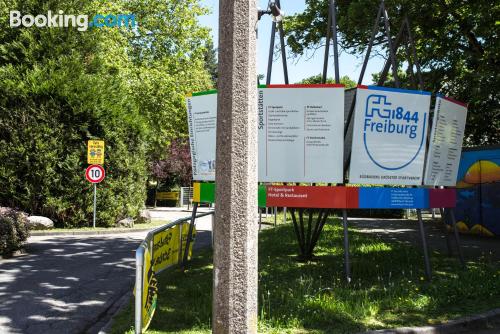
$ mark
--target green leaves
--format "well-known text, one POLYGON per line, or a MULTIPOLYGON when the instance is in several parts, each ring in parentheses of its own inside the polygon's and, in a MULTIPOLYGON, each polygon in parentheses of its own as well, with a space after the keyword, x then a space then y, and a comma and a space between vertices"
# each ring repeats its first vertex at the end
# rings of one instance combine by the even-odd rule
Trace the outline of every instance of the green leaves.
POLYGON ((187 130, 184 97, 190 92, 211 88, 212 84, 205 66, 204 56, 209 37, 207 29, 199 27, 195 17, 204 12, 198 1, 118 0, 114 2, 58 0, 47 2, 39 0, 29 0, 21 2, 11 1, 8 5, 0 4, 0 25, 8 28, 0 30, 0 161, 0 205, 19 207, 26 211, 48 216, 60 226, 85 226, 91 222, 93 187, 83 178, 86 165, 86 143, 88 139, 103 139, 106 144, 105 168, 108 176, 98 187, 98 225, 107 226, 122 218, 135 215, 144 204, 148 162, 155 157, 164 157, 165 147, 173 138, 186 136, 187 130), (82 32, 72 28, 9 28, 8 9, 17 9, 25 13, 44 13, 61 9, 70 14, 88 14, 90 18, 97 13, 135 13, 139 27, 134 30, 119 28, 95 28, 82 32))
MULTIPOLYGON (((436 1, 428 0, 416 2, 407 0, 386 0, 385 4, 390 18, 393 39, 395 37, 405 15, 409 18, 418 55, 422 67, 425 89, 434 92, 439 92, 469 103, 469 114, 464 145, 493 144, 500 142, 500 104, 498 90, 500 83, 500 43, 498 43, 498 28, 497 21, 500 14, 500 6, 488 0, 468 1, 436 1)), ((340 47, 350 53, 362 54, 367 47, 380 0, 354 0, 352 1, 337 1, 340 47)), ((284 24, 288 35, 287 41, 294 55, 301 55, 308 49, 318 48, 324 43, 327 29, 328 1, 310 0, 306 4, 304 12, 288 18, 284 24)), ((383 45, 383 52, 387 54, 387 43, 382 21, 381 21, 374 45, 383 45)), ((407 59, 403 45, 398 52, 400 66, 407 59)))

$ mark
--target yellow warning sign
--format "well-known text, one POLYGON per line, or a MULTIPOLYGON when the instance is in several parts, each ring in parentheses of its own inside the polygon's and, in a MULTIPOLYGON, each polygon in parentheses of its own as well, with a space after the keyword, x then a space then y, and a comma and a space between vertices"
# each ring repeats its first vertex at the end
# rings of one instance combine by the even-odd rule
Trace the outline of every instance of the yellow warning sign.
POLYGON ((100 140, 89 140, 88 143, 88 151, 87 149, 88 154, 87 161, 88 159, 88 164, 96 164, 100 165, 104 164, 104 141, 100 140))

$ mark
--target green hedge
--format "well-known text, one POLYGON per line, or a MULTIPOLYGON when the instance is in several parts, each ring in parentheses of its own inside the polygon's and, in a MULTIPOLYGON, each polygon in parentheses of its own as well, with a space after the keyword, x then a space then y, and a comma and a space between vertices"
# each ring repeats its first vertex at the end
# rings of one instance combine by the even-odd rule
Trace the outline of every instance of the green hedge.
POLYGON ((87 166, 86 147, 88 139, 101 139, 105 141, 105 159, 106 179, 98 185, 97 202, 97 226, 110 226, 120 219, 129 216, 135 216, 144 204, 146 176, 146 121, 132 95, 127 72, 109 63, 106 58, 111 54, 104 52, 104 32, 92 31, 81 33, 72 29, 8 29, 0 32, 0 205, 19 208, 29 214, 46 216, 54 221, 56 227, 87 226, 92 223, 93 186, 85 180, 84 173, 87 166), (1 57, 10 57, 5 61, 1 57), (13 52, 21 47, 18 53, 13 52))
POLYGON ((27 224, 27 218, 25 214, 9 209, 0 208, 0 255, 9 255, 21 248, 23 244, 27 239, 29 235, 29 232, 27 224))

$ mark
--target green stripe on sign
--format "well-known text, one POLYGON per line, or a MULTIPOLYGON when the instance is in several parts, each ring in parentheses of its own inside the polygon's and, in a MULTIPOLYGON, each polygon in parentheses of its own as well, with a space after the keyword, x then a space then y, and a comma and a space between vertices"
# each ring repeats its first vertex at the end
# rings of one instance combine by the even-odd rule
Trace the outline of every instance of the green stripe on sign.
MULTIPOLYGON (((215 203, 215 183, 199 183, 200 190, 200 194, 199 203, 215 203)), ((266 207, 267 189, 265 185, 258 185, 258 207, 266 207)))
POLYGON ((258 188, 258 207, 266 207, 266 199, 267 195, 266 190, 266 186, 264 185, 259 185, 258 188))
POLYGON ((204 91, 200 92, 192 93, 192 96, 197 96, 208 95, 217 93, 217 90, 207 90, 209 91, 204 91))
POLYGON ((215 183, 201 183, 200 188, 200 202, 205 203, 214 203, 215 201, 215 183))

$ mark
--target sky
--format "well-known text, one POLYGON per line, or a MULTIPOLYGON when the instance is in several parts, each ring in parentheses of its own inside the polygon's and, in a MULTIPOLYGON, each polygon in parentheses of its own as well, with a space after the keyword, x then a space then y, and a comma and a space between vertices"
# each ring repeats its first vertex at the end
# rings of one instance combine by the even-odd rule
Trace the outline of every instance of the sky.
MULTIPOLYGON (((320 48, 314 54, 310 51, 307 57, 303 56, 298 59, 294 59, 288 58, 287 62, 289 75, 289 83, 296 83, 305 78, 322 73, 323 67, 324 49, 320 48)), ((258 74, 267 74, 267 64, 271 32, 271 27, 272 21, 271 16, 265 15, 260 20, 258 26, 258 48, 257 52, 258 62, 258 74)), ((340 76, 346 75, 357 82, 363 61, 363 56, 353 56, 341 51, 339 58, 340 76)), ((219 0, 201 0, 201 4, 211 10, 210 14, 199 18, 200 24, 210 28, 216 48, 218 44, 218 6, 219 0)), ((372 73, 380 72, 384 64, 384 59, 380 57, 372 57, 368 63, 367 69, 365 73, 363 84, 372 84, 372 73)), ((287 15, 292 15, 301 12, 305 9, 305 0, 281 0, 282 9, 285 13, 285 20, 287 15)), ((284 84, 284 78, 281 57, 275 58, 273 68, 271 84, 284 84)), ((328 77, 334 77, 333 57, 330 57, 328 72, 328 77)), ((267 8, 268 0, 258 0, 258 6, 263 9, 267 8)), ((333 55, 333 49, 330 45, 330 55, 333 55)), ((276 43, 279 44, 278 33, 276 36, 276 43)))

